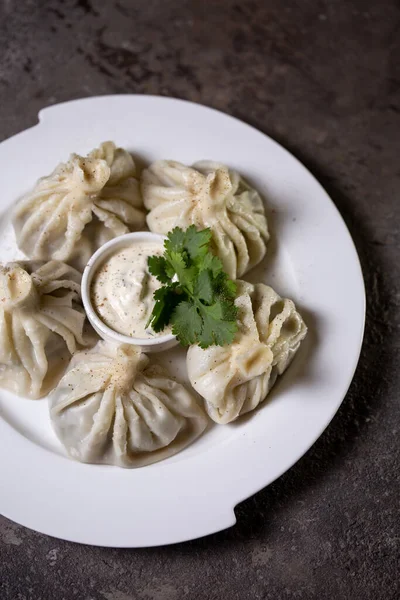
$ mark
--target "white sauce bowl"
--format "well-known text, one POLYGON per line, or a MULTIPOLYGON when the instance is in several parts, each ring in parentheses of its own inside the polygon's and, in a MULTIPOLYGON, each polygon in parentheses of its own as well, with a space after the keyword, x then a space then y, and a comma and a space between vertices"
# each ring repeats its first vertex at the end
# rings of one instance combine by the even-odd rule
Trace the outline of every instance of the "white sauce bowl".
POLYGON ((88 262, 83 274, 81 286, 82 300, 88 318, 91 324, 100 337, 107 341, 120 344, 128 344, 138 346, 146 353, 164 351, 178 344, 176 336, 172 334, 161 335, 153 338, 137 338, 125 335, 115 331, 109 327, 100 319, 93 306, 91 299, 91 284, 94 276, 97 270, 104 261, 117 251, 130 246, 133 243, 153 242, 164 244, 165 236, 149 232, 133 232, 114 238, 99 248, 92 256, 88 262))

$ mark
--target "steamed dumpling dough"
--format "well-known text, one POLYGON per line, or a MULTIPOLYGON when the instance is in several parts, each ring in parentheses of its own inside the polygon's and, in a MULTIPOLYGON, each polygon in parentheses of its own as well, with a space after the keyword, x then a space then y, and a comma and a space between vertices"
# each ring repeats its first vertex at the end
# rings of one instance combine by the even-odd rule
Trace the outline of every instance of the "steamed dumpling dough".
POLYGON ((77 349, 90 344, 90 339, 84 334, 85 314, 80 302, 80 273, 62 262, 52 261, 45 264, 31 261, 27 261, 0 266, 0 386, 20 395, 35 399, 44 395, 56 385, 66 366, 70 357, 77 349))
POLYGON ((17 204, 13 220, 18 247, 30 258, 47 260, 52 259, 66 261, 80 269, 84 267, 93 252, 109 239, 134 230, 142 229, 145 221, 139 185, 136 175, 136 168, 131 155, 122 148, 117 148, 113 142, 104 142, 86 157, 72 154, 68 162, 59 164, 51 174, 38 180, 36 187, 17 204))
POLYGON ((261 283, 254 285, 238 280, 238 296, 235 302, 239 310, 238 321, 239 329, 233 344, 224 346, 212 346, 204 350, 196 345, 190 347, 187 356, 187 364, 189 379, 193 387, 204 399, 207 412, 214 421, 221 424, 229 423, 239 416, 256 408, 265 398, 276 380, 288 367, 306 334, 307 329, 293 302, 287 299, 283 299, 270 287, 261 283))
POLYGON ((144 171, 142 177, 142 190, 145 207, 150 211, 147 217, 147 223, 151 231, 165 234, 177 226, 185 229, 192 224, 199 228, 210 227, 212 231, 214 250, 222 261, 226 272, 234 279, 241 276, 261 261, 266 252, 266 244, 269 238, 268 228, 263 203, 257 191, 251 188, 236 171, 230 170, 224 165, 209 161, 203 161, 189 167, 176 161, 157 161, 144 171))
POLYGON ((207 418, 190 393, 161 367, 149 364, 149 360, 138 347, 130 345, 115 345, 100 341, 92 350, 79 353, 72 359, 68 370, 49 398, 51 420, 56 433, 71 457, 83 462, 112 464, 124 467, 138 467, 162 460, 178 452, 189 444, 203 432, 207 424, 207 418))

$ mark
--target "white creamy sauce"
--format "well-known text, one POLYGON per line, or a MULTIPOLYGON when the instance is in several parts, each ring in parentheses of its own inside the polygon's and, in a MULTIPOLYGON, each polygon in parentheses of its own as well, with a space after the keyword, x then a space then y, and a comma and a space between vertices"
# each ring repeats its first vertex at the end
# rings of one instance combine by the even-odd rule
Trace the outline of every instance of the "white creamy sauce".
POLYGON ((164 335, 172 332, 170 327, 165 328, 162 332, 156 333, 146 326, 154 305, 153 293, 162 285, 154 276, 149 273, 147 262, 149 256, 154 255, 162 256, 163 252, 162 245, 149 242, 142 243, 136 243, 117 251, 107 259, 94 275, 91 287, 91 299, 93 307, 103 322, 109 327, 115 331, 128 336, 140 338, 149 338, 164 335))

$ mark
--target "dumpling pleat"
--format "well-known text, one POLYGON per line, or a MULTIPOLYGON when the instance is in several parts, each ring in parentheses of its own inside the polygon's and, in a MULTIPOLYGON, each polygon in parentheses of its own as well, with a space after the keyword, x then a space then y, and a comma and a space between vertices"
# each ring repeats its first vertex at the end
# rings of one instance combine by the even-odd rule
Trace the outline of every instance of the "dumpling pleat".
MULTIPOLYGON (((66 260, 71 252, 77 239, 79 238, 84 227, 90 216, 90 205, 85 207, 85 203, 90 202, 84 193, 78 201, 71 192, 63 197, 56 207, 52 209, 51 216, 47 221, 40 233, 36 238, 36 253, 34 258, 47 258, 47 247, 52 254, 52 258, 59 260, 66 260), (75 217, 71 209, 71 203, 73 203, 73 210, 78 211, 79 219, 75 217)), ((30 232, 24 232, 28 236, 30 232)))
POLYGON ((149 452, 155 449, 153 434, 146 421, 142 417, 137 408, 137 406, 140 401, 140 395, 134 390, 133 390, 124 397, 124 405, 126 422, 129 433, 126 448, 126 455, 133 458, 141 452, 149 452))
POLYGON ((178 414, 171 412, 165 402, 165 395, 160 390, 156 390, 150 386, 144 383, 138 382, 135 387, 140 392, 136 397, 135 408, 141 418, 141 421, 146 424, 152 435, 152 445, 150 450, 154 450, 168 445, 174 440, 184 423, 184 418, 178 414))
POLYGON ((50 260, 50 261, 45 263, 32 273, 32 277, 35 283, 42 291, 42 293, 47 293, 46 289, 42 290, 43 287, 49 284, 55 285, 56 283, 61 287, 71 286, 71 289, 75 289, 74 285, 78 284, 78 290, 80 290, 80 285, 81 275, 77 270, 63 262, 50 260))
POLYGON ((19 232, 17 228, 17 236, 19 247, 33 258, 42 258, 41 253, 41 243, 43 232, 47 229, 49 221, 51 215, 58 205, 58 198, 54 195, 46 201, 46 205, 34 203, 30 213, 25 209, 22 214, 18 213, 18 217, 22 217, 23 213, 28 213, 19 232))
MULTIPOLYGON (((66 307, 73 308, 80 313, 82 309, 82 314, 85 314, 84 311, 78 303, 80 299, 80 293, 73 291, 67 291, 66 293, 63 289, 63 295, 46 295, 42 302, 42 308, 45 307, 53 308, 60 307, 66 307)), ((54 287, 49 285, 49 291, 55 291, 60 292, 59 288, 55 285, 54 287)))
POLYGON ((118 414, 121 410, 121 406, 116 403, 115 392, 110 386, 103 392, 97 393, 94 397, 90 397, 88 400, 92 405, 91 409, 95 408, 93 415, 89 432, 83 437, 77 449, 78 450, 76 458, 85 462, 93 462, 98 452, 102 452, 107 453, 113 444, 113 427, 114 419, 118 419, 118 414))
POLYGON ((249 218, 244 218, 240 215, 231 215, 231 219, 239 231, 243 232, 242 233, 247 253, 246 263, 242 263, 241 267, 242 271, 238 269, 238 276, 246 270, 250 269, 262 260, 266 253, 264 240, 259 230, 249 218))
MULTIPOLYGON (((97 209, 101 209, 106 213, 111 214, 127 225, 134 226, 137 228, 138 222, 144 224, 144 219, 142 211, 127 202, 123 201, 117 197, 110 197, 109 199, 96 201, 95 205, 97 209)), ((100 218, 98 212, 94 208, 93 212, 100 218)))
POLYGON ((11 365, 18 361, 18 355, 16 354, 15 347, 12 340, 12 316, 4 310, 0 310, 0 365, 11 365))
POLYGON ((28 373, 31 380, 31 393, 36 395, 39 391, 44 378, 47 371, 48 363, 45 351, 45 344, 47 340, 46 330, 39 325, 36 321, 29 316, 21 315, 20 318, 13 319, 12 326, 13 343, 20 362, 23 367, 28 373))
POLYGON ((76 310, 67 306, 50 308, 44 307, 40 310, 37 317, 39 322, 44 323, 50 330, 59 334, 66 342, 72 354, 76 347, 76 342, 83 346, 87 345, 86 341, 83 334, 83 329, 86 317, 85 313, 76 310))
POLYGON ((93 213, 98 219, 107 229, 112 231, 115 236, 122 235, 129 232, 128 227, 115 215, 113 213, 103 209, 98 206, 93 206, 93 213))
MULTIPOLYGON (((134 208, 138 209, 142 209, 142 201, 139 183, 137 179, 130 177, 128 179, 124 179, 115 185, 109 180, 108 185, 103 189, 101 193, 95 201, 97 202, 114 200, 118 200, 123 202, 134 208)), ((141 210, 140 214, 143 219, 143 211, 141 210)))

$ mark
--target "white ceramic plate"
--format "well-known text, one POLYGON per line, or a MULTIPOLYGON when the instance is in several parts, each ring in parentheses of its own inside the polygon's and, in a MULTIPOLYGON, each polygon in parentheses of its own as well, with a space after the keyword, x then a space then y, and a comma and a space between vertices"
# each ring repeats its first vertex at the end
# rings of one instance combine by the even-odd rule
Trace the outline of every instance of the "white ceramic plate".
MULTIPOLYGON (((214 426, 192 446, 168 460, 137 470, 79 463, 67 458, 50 427, 46 400, 28 401, 0 391, 0 479, 1 483, 0 510, 7 517, 30 528, 60 538, 89 544, 119 547, 139 547, 173 543, 204 536, 235 524, 234 506, 278 478, 305 453, 326 428, 346 394, 358 360, 363 335, 365 299, 362 275, 355 248, 339 213, 319 183, 293 156, 265 135, 238 120, 211 109, 183 101, 159 97, 126 95, 90 98, 57 105, 40 112, 39 124, 0 144, 1 184, 0 209, 5 216, 0 220, 0 248, 2 261, 19 257, 8 218, 9 208, 41 175, 49 173, 59 161, 67 159, 71 151, 85 153, 108 138, 131 150, 142 162, 166 157, 190 164, 203 158, 221 161, 240 171, 265 197, 272 237, 265 262, 249 274, 248 280, 268 282, 280 293, 294 299, 309 326, 309 335, 290 369, 276 385, 267 402, 250 416, 228 426, 214 426)), ((159 356, 184 379, 184 351, 175 349, 159 356)))

